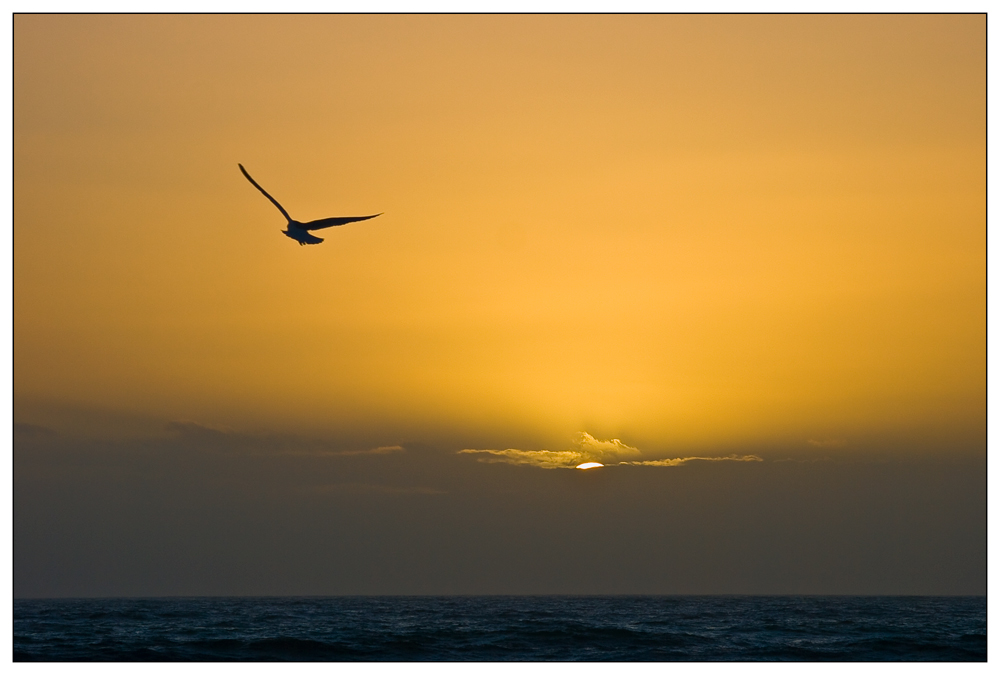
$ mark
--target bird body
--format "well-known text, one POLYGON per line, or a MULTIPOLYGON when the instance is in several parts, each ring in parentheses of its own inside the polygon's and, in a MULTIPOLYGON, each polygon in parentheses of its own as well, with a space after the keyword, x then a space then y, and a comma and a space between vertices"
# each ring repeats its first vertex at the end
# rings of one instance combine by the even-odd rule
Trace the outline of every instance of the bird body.
POLYGON ((293 219, 284 208, 255 181, 244 168, 242 164, 238 164, 239 168, 248 181, 262 193, 268 200, 272 202, 287 220, 287 229, 283 230, 283 234, 296 241, 301 245, 322 243, 323 239, 313 235, 308 231, 343 225, 347 223, 361 221, 373 218, 382 214, 356 217, 332 217, 303 223, 293 219))
POLYGON ((324 239, 315 236, 309 233, 307 229, 301 227, 299 223, 294 221, 290 221, 287 229, 282 231, 285 235, 294 240, 298 241, 300 245, 313 244, 321 243, 324 239))

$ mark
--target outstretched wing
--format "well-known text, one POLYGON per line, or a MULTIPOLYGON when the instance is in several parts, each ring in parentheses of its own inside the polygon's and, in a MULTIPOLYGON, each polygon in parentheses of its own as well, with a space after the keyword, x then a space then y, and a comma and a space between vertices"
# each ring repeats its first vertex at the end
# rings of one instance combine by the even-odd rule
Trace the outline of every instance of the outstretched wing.
POLYGON ((293 220, 281 205, 262 188, 248 173, 240 163, 238 165, 241 171, 248 181, 262 193, 266 198, 272 202, 290 223, 293 220))
POLYGON ((335 217, 317 220, 301 224, 301 227, 306 230, 314 230, 343 225, 349 223, 370 219, 382 215, 381 213, 367 216, 355 217, 335 217))

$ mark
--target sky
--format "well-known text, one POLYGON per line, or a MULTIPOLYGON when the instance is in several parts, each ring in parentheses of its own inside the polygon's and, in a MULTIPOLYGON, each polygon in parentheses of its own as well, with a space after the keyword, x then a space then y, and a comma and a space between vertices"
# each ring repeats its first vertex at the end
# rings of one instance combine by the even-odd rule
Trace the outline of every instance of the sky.
POLYGON ((17 15, 14 19, 14 591, 16 597, 457 593, 986 593, 986 20, 984 15, 195 16, 17 15), (323 244, 303 247, 282 235, 284 217, 239 173, 238 162, 298 220, 381 213, 377 218, 322 231, 323 244))

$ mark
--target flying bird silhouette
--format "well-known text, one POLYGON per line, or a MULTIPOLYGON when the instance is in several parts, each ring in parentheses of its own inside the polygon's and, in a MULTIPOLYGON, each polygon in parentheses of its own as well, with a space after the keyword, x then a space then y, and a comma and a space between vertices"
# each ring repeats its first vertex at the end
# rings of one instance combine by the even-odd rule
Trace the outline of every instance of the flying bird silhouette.
POLYGON ((282 231, 288 237, 298 241, 300 245, 321 243, 325 240, 313 235, 308 231, 326 228, 369 219, 383 214, 355 217, 334 217, 317 220, 304 223, 294 220, 283 207, 252 178, 242 165, 238 164, 239 168, 248 181, 262 193, 268 200, 272 202, 287 220, 287 229, 282 231))

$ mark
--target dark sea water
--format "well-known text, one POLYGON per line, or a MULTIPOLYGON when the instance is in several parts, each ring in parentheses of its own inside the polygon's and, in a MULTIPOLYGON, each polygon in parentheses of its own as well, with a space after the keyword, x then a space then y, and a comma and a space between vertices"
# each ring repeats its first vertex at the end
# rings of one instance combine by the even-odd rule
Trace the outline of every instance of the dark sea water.
POLYGON ((241 598, 14 600, 14 661, 728 661, 986 661, 986 597, 708 596, 418 596, 408 597, 241 598))

